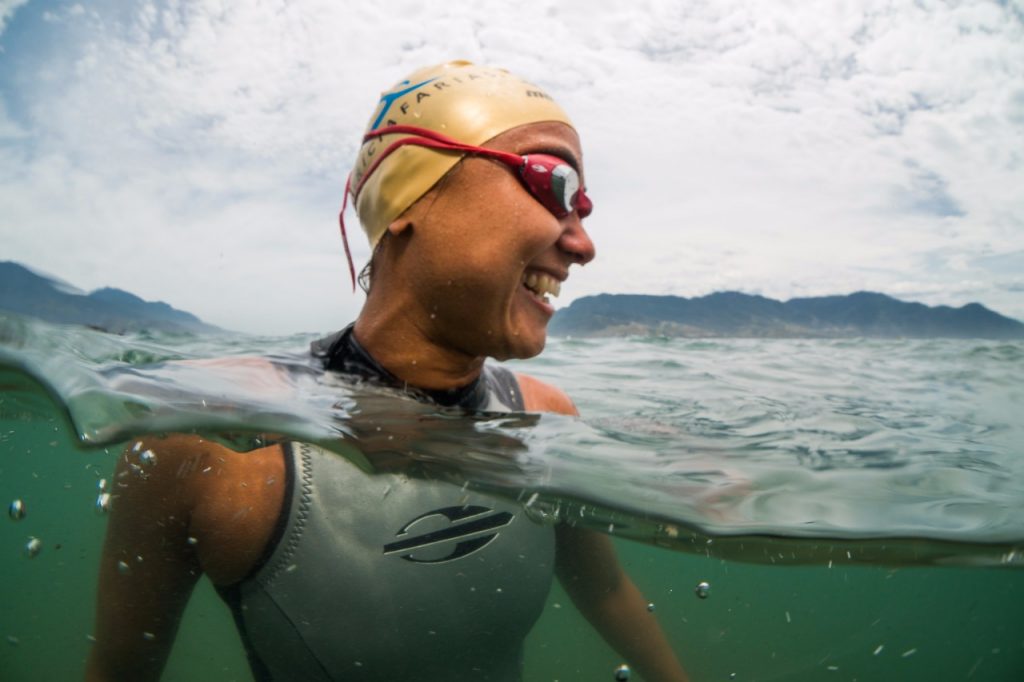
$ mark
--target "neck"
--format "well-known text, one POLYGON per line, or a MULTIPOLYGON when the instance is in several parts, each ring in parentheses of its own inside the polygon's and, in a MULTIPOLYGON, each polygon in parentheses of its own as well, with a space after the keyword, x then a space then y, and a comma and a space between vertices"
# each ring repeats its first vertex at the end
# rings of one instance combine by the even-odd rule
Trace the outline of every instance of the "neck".
POLYGON ((480 375, 485 358, 471 355, 443 343, 431 331, 431 326, 424 321, 424 316, 414 301, 405 301, 397 297, 387 297, 370 294, 356 322, 354 332, 356 339, 377 362, 396 377, 414 387, 430 390, 448 390, 468 385, 480 375))

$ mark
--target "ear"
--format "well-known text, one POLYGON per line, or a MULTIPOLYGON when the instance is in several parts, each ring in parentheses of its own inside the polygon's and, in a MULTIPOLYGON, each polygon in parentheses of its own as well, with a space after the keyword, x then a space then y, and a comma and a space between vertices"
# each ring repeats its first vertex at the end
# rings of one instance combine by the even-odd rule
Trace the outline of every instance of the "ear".
POLYGON ((387 228, 387 232, 396 237, 407 231, 411 231, 413 227, 412 220, 405 216, 401 216, 390 223, 387 228))

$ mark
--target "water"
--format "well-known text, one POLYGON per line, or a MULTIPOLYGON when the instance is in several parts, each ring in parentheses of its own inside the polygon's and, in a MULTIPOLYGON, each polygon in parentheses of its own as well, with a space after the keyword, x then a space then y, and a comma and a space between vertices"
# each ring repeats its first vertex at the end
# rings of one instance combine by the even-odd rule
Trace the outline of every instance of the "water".
MULTIPOLYGON (((23 517, 1 523, 4 610, 0 611, 0 679, 79 679, 90 642, 97 563, 107 516, 96 510, 116 457, 132 434, 194 430, 243 450, 294 436, 356 458, 414 457, 438 475, 520 500, 534 520, 577 523, 613 534, 621 558, 694 680, 1018 680, 1024 673, 1024 344, 942 340, 552 340, 542 357, 515 366, 566 389, 585 417, 579 420, 550 415, 458 416, 394 396, 325 380, 304 358, 310 336, 193 338, 142 334, 126 338, 2 317, 0 324, 0 500, 22 503, 23 517), (260 355, 240 368, 198 359, 260 355)), ((623 661, 597 638, 557 586, 527 645, 526 680, 611 680, 623 661)), ((229 615, 206 583, 201 583, 186 613, 164 680, 251 680, 229 615)))

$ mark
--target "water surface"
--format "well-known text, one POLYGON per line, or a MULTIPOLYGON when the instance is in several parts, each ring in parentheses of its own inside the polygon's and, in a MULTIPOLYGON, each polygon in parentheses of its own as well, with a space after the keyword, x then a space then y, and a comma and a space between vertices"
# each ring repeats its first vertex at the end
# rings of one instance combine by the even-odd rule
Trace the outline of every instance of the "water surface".
MULTIPOLYGON (((1024 344, 957 340, 793 340, 553 339, 541 358, 512 365, 565 388, 584 415, 580 420, 552 415, 462 415, 324 376, 305 355, 312 334, 284 338, 117 336, 8 318, 0 320, 0 483, 5 500, 24 500, 26 518, 3 524, 5 612, 0 628, 9 641, 0 658, 4 679, 75 679, 88 649, 97 559, 106 517, 94 513, 98 479, 110 476, 117 453, 132 435, 177 431, 201 432, 243 450, 290 437, 317 442, 368 467, 386 457, 411 457, 433 474, 519 500, 537 523, 575 522, 613 534, 629 572, 643 590, 695 679, 1009 679, 1024 671, 1024 609, 1024 531, 1024 344), (31 560, 22 553, 30 536, 39 538, 42 550, 31 560), (707 599, 697 599, 693 588, 704 580, 712 586, 707 599)), ((528 646, 527 680, 608 680, 618 660, 581 622, 567 598, 556 588, 528 646)), ((204 583, 190 608, 165 679, 249 679, 229 617, 204 583)))

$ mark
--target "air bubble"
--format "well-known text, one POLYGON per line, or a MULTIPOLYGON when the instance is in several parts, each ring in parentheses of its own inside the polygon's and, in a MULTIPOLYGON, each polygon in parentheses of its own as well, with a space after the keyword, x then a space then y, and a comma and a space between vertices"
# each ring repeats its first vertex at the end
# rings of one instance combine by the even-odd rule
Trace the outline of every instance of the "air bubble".
POLYGON ((149 468, 157 464, 157 457, 152 450, 147 449, 139 454, 139 460, 143 467, 149 468))
POLYGON ((101 478, 97 484, 97 490, 102 493, 106 491, 108 483, 106 478, 101 478))
POLYGON ((95 503, 95 510, 97 514, 105 514, 110 510, 111 497, 109 493, 101 492, 97 497, 95 503))
POLYGON ((617 667, 614 672, 614 680, 617 682, 624 682, 630 680, 631 676, 631 669, 626 665, 624 664, 617 667))
POLYGON ((32 537, 24 547, 24 553, 29 558, 34 558, 39 554, 42 548, 42 543, 38 538, 32 537))
POLYGON ((652 602, 647 604, 647 608, 648 612, 654 612, 655 610, 655 604, 652 602))
POLYGON ((118 572, 123 575, 129 575, 131 572, 131 567, 127 563, 123 561, 119 561, 117 565, 118 572))
POLYGON ((701 599, 705 599, 709 596, 711 587, 709 583, 705 581, 700 581, 695 588, 695 594, 701 599))
POLYGON ((8 511, 9 518, 15 521, 21 521, 25 516, 26 512, 24 502, 20 499, 15 499, 10 503, 8 511))

